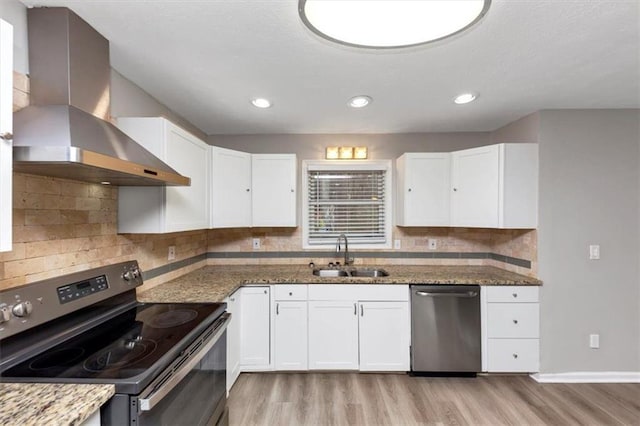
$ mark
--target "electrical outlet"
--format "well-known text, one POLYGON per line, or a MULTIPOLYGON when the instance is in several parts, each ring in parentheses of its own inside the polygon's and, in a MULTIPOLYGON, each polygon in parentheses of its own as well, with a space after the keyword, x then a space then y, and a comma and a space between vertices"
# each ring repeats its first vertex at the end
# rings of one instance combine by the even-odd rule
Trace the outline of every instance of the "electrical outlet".
POLYGON ((596 260, 600 259, 600 245, 590 245, 589 248, 589 259, 592 260, 596 260))
POLYGON ((169 246, 168 249, 168 260, 175 260, 176 256, 176 250, 175 246, 169 246))
POLYGON ((261 247, 261 243, 260 238, 253 238, 252 243, 253 250, 259 250, 261 247))
POLYGON ((594 349, 598 349, 600 347, 599 340, 599 334, 591 334, 589 337, 589 347, 594 349))
POLYGON ((399 239, 395 239, 394 242, 394 249, 401 249, 401 240, 399 239))
POLYGON ((435 239, 428 239, 428 246, 429 250, 436 250, 437 248, 437 240, 435 239))

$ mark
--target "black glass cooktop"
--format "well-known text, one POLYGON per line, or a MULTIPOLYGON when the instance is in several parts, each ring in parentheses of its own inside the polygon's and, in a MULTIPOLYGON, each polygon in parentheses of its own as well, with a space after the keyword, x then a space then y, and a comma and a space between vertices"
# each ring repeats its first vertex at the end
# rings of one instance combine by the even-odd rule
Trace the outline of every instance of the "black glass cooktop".
POLYGON ((142 304, 80 335, 27 360, 2 373, 2 377, 26 378, 99 379, 125 379, 142 374, 155 366, 163 355, 181 350, 191 339, 193 334, 198 334, 224 312, 225 305, 216 303, 186 304, 142 304))

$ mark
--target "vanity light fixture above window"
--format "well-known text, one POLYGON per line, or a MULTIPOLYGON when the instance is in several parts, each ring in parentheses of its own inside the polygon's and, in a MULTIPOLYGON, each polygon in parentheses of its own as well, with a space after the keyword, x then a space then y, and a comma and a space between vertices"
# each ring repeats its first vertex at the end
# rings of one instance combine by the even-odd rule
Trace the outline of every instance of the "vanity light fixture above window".
POLYGON ((488 11, 491 0, 344 0, 338 1, 316 0, 299 0, 298 11, 303 22, 313 32, 330 41, 349 46, 380 49, 399 48, 424 44, 448 37, 463 31, 478 22, 488 11))
POLYGON ((368 159, 368 151, 366 146, 353 147, 349 146, 340 147, 336 146, 328 146, 325 151, 325 158, 329 160, 341 160, 364 159, 368 159))

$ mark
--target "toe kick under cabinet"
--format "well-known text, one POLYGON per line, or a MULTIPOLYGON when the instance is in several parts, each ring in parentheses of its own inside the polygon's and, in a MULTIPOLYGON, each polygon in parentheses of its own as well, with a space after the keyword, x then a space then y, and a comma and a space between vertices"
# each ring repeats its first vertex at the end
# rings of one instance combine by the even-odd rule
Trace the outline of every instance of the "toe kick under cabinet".
POLYGON ((487 286, 482 288, 482 321, 483 343, 483 371, 492 372, 538 372, 539 365, 539 288, 532 286, 487 286))

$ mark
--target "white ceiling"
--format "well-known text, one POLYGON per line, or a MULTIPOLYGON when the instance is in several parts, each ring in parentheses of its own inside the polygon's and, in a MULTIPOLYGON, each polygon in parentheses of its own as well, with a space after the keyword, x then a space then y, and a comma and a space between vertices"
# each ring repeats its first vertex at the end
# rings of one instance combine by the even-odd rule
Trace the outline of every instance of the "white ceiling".
POLYGON ((632 0, 494 0, 485 19, 462 35, 435 45, 392 51, 375 51, 337 46, 311 33, 299 20, 296 0, 158 0, 154 1, 90 0, 24 0, 27 5, 68 6, 111 41, 111 61, 114 68, 208 134, 295 133, 387 133, 469 131, 491 131, 536 110, 559 108, 640 108, 640 1, 632 0), (368 94, 375 102, 361 110, 347 108, 346 101, 357 94, 368 94), (454 105, 452 98, 463 91, 479 91, 479 100, 464 106, 454 105), (264 111, 250 105, 250 99, 258 96, 270 98, 275 106, 264 111))

